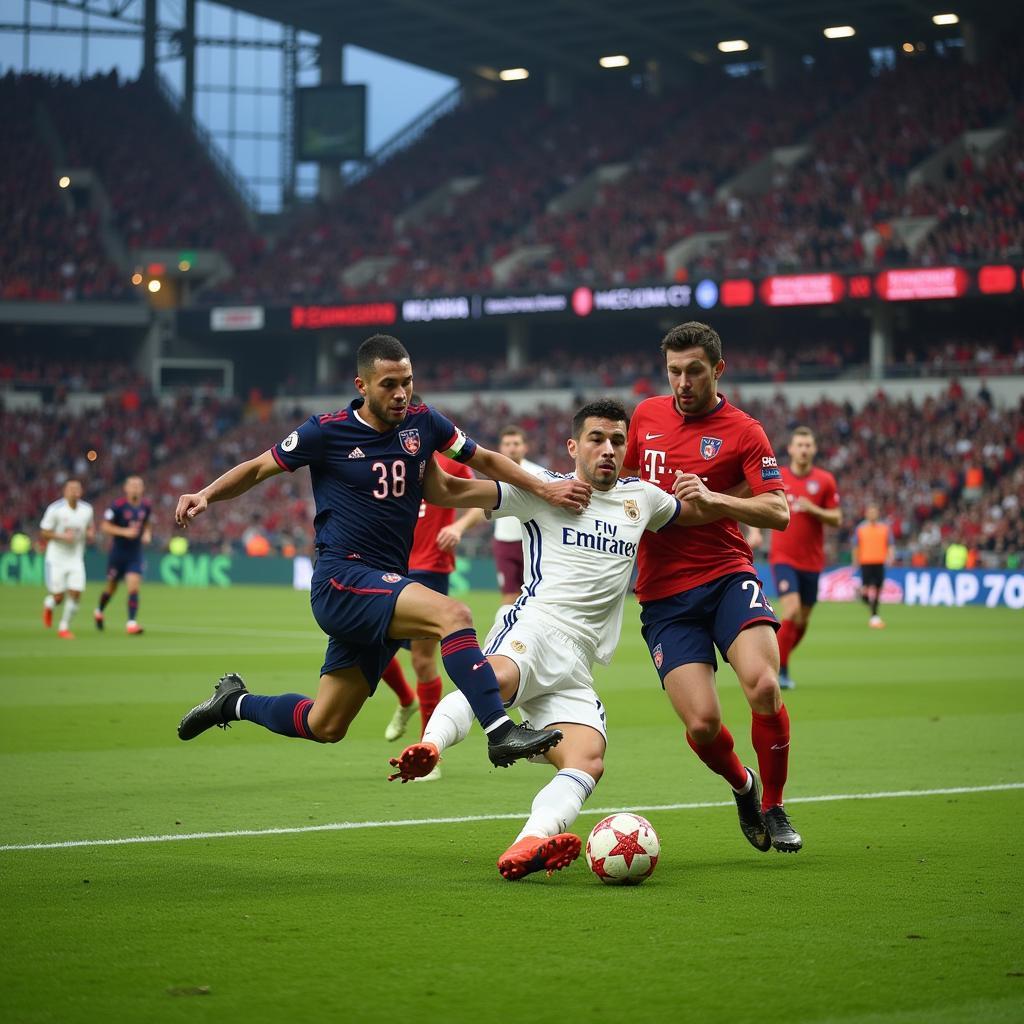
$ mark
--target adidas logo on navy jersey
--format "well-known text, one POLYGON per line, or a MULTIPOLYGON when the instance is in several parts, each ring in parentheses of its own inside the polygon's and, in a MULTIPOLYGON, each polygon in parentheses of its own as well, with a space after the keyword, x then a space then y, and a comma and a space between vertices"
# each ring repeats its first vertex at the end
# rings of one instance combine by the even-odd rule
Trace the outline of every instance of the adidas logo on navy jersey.
POLYGON ((360 448, 358 446, 349 453, 348 458, 350 459, 365 458, 364 454, 360 448))

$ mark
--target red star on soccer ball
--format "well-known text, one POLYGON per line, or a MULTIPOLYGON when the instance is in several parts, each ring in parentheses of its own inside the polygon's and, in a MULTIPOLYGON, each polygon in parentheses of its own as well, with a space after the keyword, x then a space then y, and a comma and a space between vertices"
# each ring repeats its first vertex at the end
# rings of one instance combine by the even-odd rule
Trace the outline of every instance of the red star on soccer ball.
POLYGON ((598 877, 603 879, 611 877, 605 869, 604 866, 606 858, 594 858, 592 861, 592 870, 598 877))
POLYGON ((625 861, 627 868, 631 868, 633 858, 637 855, 646 855, 647 851, 638 842, 639 829, 631 833, 623 833, 613 828, 617 843, 608 853, 608 857, 616 855, 622 856, 625 861))

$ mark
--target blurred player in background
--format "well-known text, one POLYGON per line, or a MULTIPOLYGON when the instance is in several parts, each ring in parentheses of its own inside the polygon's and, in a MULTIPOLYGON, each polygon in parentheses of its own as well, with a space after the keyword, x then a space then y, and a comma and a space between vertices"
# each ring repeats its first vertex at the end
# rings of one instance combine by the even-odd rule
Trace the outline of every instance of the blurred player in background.
POLYGON ((468 608, 407 577, 410 549, 422 499, 436 503, 428 486, 438 472, 432 461, 436 451, 492 477, 519 485, 545 500, 579 514, 589 499, 590 487, 575 481, 542 482, 497 453, 478 446, 444 416, 424 405, 412 405, 413 375, 409 353, 395 337, 376 334, 359 346, 355 384, 360 395, 341 411, 312 417, 265 453, 234 467, 199 492, 179 497, 175 521, 185 527, 212 502, 233 499, 271 476, 309 466, 315 501, 316 555, 310 595, 314 617, 329 639, 316 699, 297 694, 262 696, 250 694, 241 678, 232 672, 219 680, 211 697, 185 714, 177 729, 181 740, 190 740, 209 729, 243 719, 282 735, 318 742, 340 742, 404 639, 439 638, 446 672, 468 698, 487 735, 489 760, 503 766, 546 750, 561 740, 559 732, 514 726, 501 703, 497 680, 480 648, 468 608))
POLYGON ((780 657, 780 688, 792 689, 795 685, 788 671, 789 657, 804 635, 817 600, 819 575, 825 566, 824 526, 839 527, 842 521, 838 488, 833 474, 813 465, 817 450, 814 433, 809 427, 799 426, 793 430, 788 447, 790 466, 781 468, 782 480, 790 510, 790 522, 785 531, 772 532, 770 562, 781 609, 782 624, 778 634, 780 657))
POLYGON ((645 535, 640 545, 637 596, 641 604, 643 635, 672 706, 685 724, 688 743, 700 759, 733 787, 743 836, 760 851, 798 852, 803 843, 783 808, 783 790, 788 774, 790 723, 779 689, 778 621, 755 573, 751 551, 737 524, 782 530, 790 521, 776 457, 761 425, 718 394, 717 383, 725 368, 719 335, 705 324, 690 322, 671 329, 662 342, 671 394, 639 403, 630 426, 626 467, 711 516, 716 521, 645 535), (752 712, 751 737, 764 787, 762 797, 757 774, 742 764, 723 720, 716 688, 716 647, 733 667, 752 712))
POLYGON ((57 635, 62 639, 75 639, 70 626, 86 583, 84 556, 85 543, 93 541, 95 535, 92 505, 82 500, 83 489, 79 479, 69 479, 64 485, 62 498, 50 504, 45 511, 40 524, 40 539, 46 542, 44 565, 47 593, 43 607, 43 624, 49 629, 52 625, 54 607, 64 604, 57 635))
MULTIPOLYGON (((606 744, 605 710, 593 687, 592 663, 609 664, 620 636, 625 598, 643 531, 658 530, 672 523, 702 521, 670 494, 636 478, 619 478, 626 449, 628 418, 620 402, 604 399, 589 403, 575 414, 567 447, 576 464, 575 476, 595 488, 584 517, 549 507, 521 489, 485 482, 447 481, 460 502, 469 500, 499 516, 513 516, 525 524, 529 571, 527 586, 504 620, 493 627, 484 647, 499 681, 503 699, 533 725, 555 727, 565 734, 561 744, 544 755, 558 772, 535 796, 529 818, 513 844, 498 859, 499 872, 510 881, 541 870, 551 872, 568 866, 580 853, 581 839, 567 831, 601 778, 606 744)), ((434 766, 444 750, 466 738, 472 725, 472 711, 462 694, 451 693, 440 702, 420 743, 409 746, 392 764, 398 769, 392 777, 408 781, 434 766)))
POLYGON ((880 518, 880 508, 875 502, 866 507, 865 518, 854 530, 853 565, 860 568, 861 584, 860 597, 870 609, 869 627, 879 629, 886 625, 877 612, 884 584, 886 566, 891 564, 895 555, 891 527, 880 518))
POLYGON ((149 544, 152 538, 151 516, 153 511, 150 502, 144 498, 144 483, 141 477, 133 475, 125 479, 124 496, 115 500, 105 512, 101 530, 113 538, 108 559, 107 584, 100 596, 98 605, 94 612, 94 619, 97 629, 102 630, 105 624, 105 610, 123 578, 127 591, 127 614, 126 632, 133 635, 143 634, 143 628, 138 624, 139 593, 144 569, 143 546, 149 544))

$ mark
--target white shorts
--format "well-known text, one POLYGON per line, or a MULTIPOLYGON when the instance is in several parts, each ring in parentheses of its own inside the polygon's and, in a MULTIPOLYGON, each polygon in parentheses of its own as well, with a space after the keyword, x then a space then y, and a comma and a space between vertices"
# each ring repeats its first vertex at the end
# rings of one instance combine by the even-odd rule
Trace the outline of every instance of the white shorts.
POLYGON ((52 594, 59 594, 70 590, 80 592, 84 590, 86 585, 86 576, 84 560, 47 559, 44 563, 46 588, 52 594))
POLYGON ((507 706, 519 710, 525 723, 536 730, 557 723, 585 724, 598 731, 607 742, 605 709, 594 689, 590 661, 585 651, 576 641, 552 627, 517 622, 494 647, 494 642, 505 627, 500 622, 491 631, 484 646, 486 654, 506 656, 516 663, 520 671, 520 683, 516 695, 507 706))

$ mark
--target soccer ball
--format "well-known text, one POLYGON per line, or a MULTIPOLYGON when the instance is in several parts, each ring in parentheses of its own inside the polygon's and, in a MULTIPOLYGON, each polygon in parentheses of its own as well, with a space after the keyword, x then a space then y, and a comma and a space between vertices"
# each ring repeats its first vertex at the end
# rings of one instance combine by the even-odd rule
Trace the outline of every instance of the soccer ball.
POLYGON ((588 866, 603 883, 615 885, 638 885, 653 873, 660 854, 660 841, 650 822, 641 816, 626 812, 619 812, 603 819, 596 824, 587 840, 586 855, 588 866))

